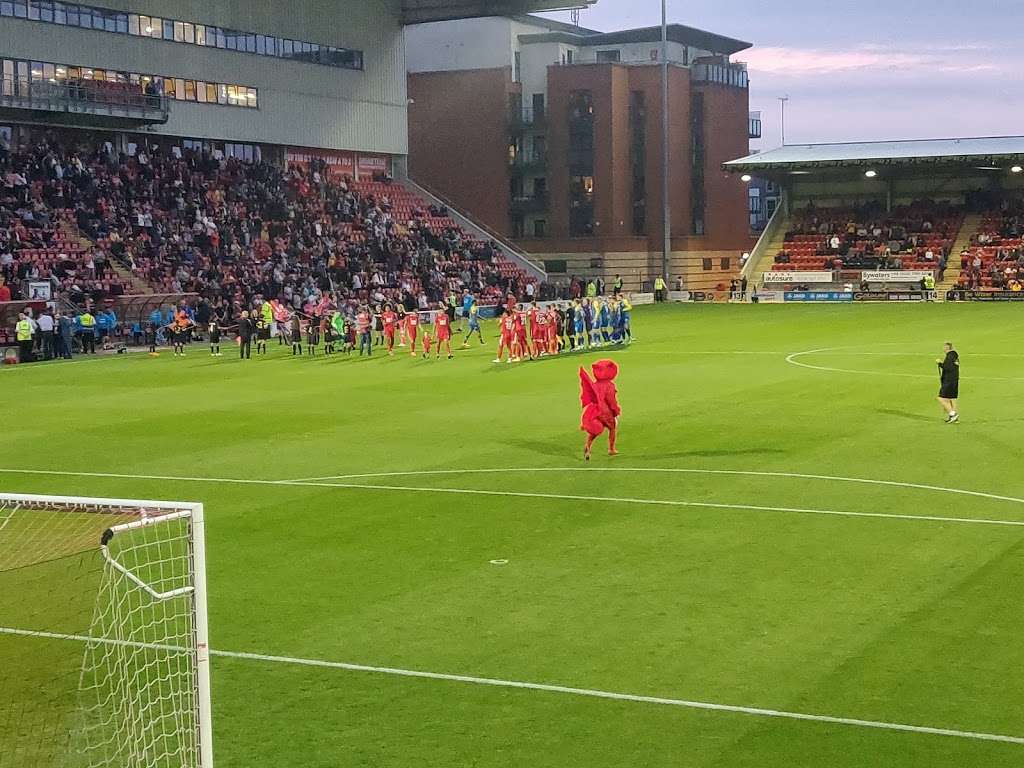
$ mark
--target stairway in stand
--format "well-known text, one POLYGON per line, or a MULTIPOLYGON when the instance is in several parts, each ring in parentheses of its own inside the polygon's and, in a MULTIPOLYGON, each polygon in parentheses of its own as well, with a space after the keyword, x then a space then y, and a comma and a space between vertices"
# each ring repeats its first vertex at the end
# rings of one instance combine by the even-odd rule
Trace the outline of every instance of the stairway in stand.
MULTIPOLYGON (((134 295, 145 295, 154 293, 152 287, 144 280, 135 276, 130 269, 115 258, 111 257, 108 262, 112 270, 120 281, 125 285, 127 294, 134 295)), ((70 236, 78 239, 84 249, 88 250, 97 249, 97 245, 80 231, 75 223, 66 218, 61 221, 62 230, 70 236)))
POLYGON ((976 213, 969 213, 965 217, 956 240, 951 248, 943 281, 936 284, 936 290, 940 301, 944 300, 947 292, 955 286, 960 274, 960 253, 971 245, 972 239, 977 234, 981 224, 982 216, 976 213))
POLYGON ((758 261, 753 267, 748 284, 760 290, 764 288, 763 281, 764 273, 772 271, 775 258, 784 248, 786 235, 789 230, 790 220, 788 218, 783 220, 758 261))

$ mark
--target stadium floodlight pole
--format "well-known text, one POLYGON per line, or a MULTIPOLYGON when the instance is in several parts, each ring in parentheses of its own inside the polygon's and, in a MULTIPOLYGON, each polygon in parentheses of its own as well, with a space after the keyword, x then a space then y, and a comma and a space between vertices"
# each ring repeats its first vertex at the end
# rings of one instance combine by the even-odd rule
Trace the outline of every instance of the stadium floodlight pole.
POLYGON ((782 97, 777 97, 781 105, 781 137, 782 145, 785 146, 785 126, 786 128, 785 116, 786 104, 789 99, 789 95, 782 97))
POLYGON ((662 265, 661 277, 668 283, 669 279, 669 266, 671 247, 671 205, 669 197, 670 186, 669 181, 670 152, 669 131, 670 127, 669 110, 669 86, 667 0, 661 0, 661 90, 662 112, 662 174, 663 220, 662 265))

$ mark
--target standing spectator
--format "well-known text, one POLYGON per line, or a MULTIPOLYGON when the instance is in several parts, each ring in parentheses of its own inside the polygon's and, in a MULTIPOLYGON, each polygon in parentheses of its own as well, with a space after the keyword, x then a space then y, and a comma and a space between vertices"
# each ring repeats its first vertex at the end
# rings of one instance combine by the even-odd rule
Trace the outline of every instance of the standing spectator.
POLYGON ((96 324, 96 319, 87 308, 77 318, 78 324, 80 328, 80 338, 83 354, 95 354, 96 324))
POLYGON ((62 314, 58 314, 57 318, 58 340, 58 354, 64 359, 72 359, 72 351, 74 328, 74 321, 70 316, 62 314))
POLYGON ((251 343, 254 330, 254 326, 249 317, 249 311, 243 311, 239 320, 238 327, 238 331, 240 343, 239 347, 240 351, 240 359, 251 359, 251 343))
POLYGON ((32 325, 24 312, 18 314, 18 320, 15 327, 17 344, 19 349, 19 362, 24 363, 32 362, 33 356, 33 338, 32 325))
POLYGON ((7 286, 4 278, 0 275, 0 302, 8 302, 12 300, 11 289, 7 286))
POLYGON ((38 319, 37 324, 40 340, 40 344, 44 360, 52 360, 55 356, 54 329, 54 320, 48 308, 44 308, 41 313, 38 319))
POLYGON ((663 276, 659 275, 655 280, 654 287, 655 301, 660 303, 666 301, 666 283, 663 276))

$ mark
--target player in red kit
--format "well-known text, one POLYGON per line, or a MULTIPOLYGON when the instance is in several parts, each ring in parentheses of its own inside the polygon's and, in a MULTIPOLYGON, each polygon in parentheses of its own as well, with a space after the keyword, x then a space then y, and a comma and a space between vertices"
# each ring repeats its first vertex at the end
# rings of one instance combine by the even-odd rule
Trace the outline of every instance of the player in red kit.
POLYGON ((548 323, 547 327, 548 337, 546 342, 549 355, 557 355, 559 351, 559 326, 561 322, 560 314, 553 304, 547 309, 548 323))
POLYGON ((526 321, 526 312, 514 311, 515 329, 515 333, 513 341, 513 352, 515 361, 519 361, 525 358, 533 359, 527 342, 526 321))
POLYGON ((405 334, 411 347, 410 356, 416 356, 416 345, 418 333, 419 318, 418 314, 415 310, 408 312, 405 316, 405 325, 404 323, 405 334))
POLYGON ((394 352, 396 328, 398 320, 396 313, 392 310, 391 305, 387 305, 384 312, 381 315, 381 321, 383 325, 383 331, 388 354, 393 356, 394 352))
POLYGON ((499 322, 500 334, 500 340, 496 358, 493 362, 498 363, 502 362, 502 353, 504 350, 507 354, 507 362, 512 362, 513 352, 512 348, 515 335, 515 318, 511 310, 506 308, 499 322))
POLYGON ((609 456, 617 455, 615 444, 617 433, 618 419, 621 413, 614 380, 618 374, 618 366, 613 360, 599 360, 592 365, 593 382, 582 366, 579 370, 581 389, 581 402, 583 409, 580 429, 588 434, 584 449, 584 460, 589 461, 594 440, 607 429, 609 433, 609 456))
POLYGON ((548 344, 548 316, 546 311, 538 309, 534 303, 532 319, 531 320, 531 339, 535 357, 539 357, 547 354, 548 344))
POLYGON ((534 301, 525 313, 529 331, 529 339, 532 346, 526 348, 531 352, 531 357, 539 357, 542 350, 539 340, 540 333, 539 328, 540 323, 539 318, 541 311, 537 305, 534 301))
POLYGON ((451 338, 451 319, 442 307, 437 312, 435 316, 434 327, 434 335, 436 342, 436 356, 440 358, 442 343, 446 346, 448 360, 453 358, 450 340, 451 338))

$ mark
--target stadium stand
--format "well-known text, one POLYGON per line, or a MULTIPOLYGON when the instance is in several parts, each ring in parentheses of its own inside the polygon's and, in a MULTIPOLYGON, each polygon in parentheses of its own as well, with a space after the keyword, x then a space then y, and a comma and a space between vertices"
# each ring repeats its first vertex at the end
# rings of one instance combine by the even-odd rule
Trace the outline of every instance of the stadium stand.
POLYGON ((927 201, 921 201, 886 212, 879 202, 853 208, 818 208, 812 205, 795 213, 782 248, 775 257, 774 271, 848 269, 923 270, 943 271, 964 220, 963 208, 927 201))
POLYGON ((246 163, 187 150, 180 154, 140 151, 133 157, 116 154, 109 145, 70 148, 46 140, 0 158, 4 187, 0 200, 0 240, 3 275, 19 300, 28 281, 50 281, 54 294, 75 304, 104 301, 128 292, 195 293, 205 297, 227 321, 259 297, 279 298, 297 309, 319 302, 328 294, 336 301, 403 301, 414 306, 437 302, 450 292, 469 288, 494 304, 509 291, 520 293, 530 278, 516 265, 504 260, 493 244, 470 237, 442 209, 427 205, 406 188, 387 179, 357 182, 332 176, 315 163, 283 169, 263 162, 246 163))
POLYGON ((970 245, 960 252, 960 272, 957 287, 963 289, 989 289, 1021 291, 1024 278, 1024 202, 1005 200, 1001 208, 988 211, 982 215, 976 233, 971 236, 970 245))

